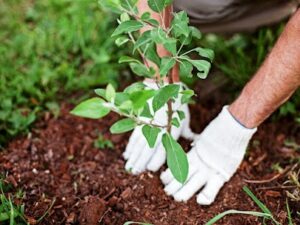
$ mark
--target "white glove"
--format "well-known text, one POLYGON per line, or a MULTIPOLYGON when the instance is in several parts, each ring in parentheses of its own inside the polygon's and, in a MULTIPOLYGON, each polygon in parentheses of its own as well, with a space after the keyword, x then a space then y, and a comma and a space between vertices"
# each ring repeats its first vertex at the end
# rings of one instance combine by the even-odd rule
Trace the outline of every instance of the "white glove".
MULTIPOLYGON (((125 166, 126 170, 131 170, 132 173, 136 175, 145 171, 146 169, 155 172, 165 163, 166 159, 166 153, 161 141, 162 131, 159 135, 157 139, 156 145, 151 149, 148 144, 142 132, 142 127, 138 125, 134 130, 129 140, 129 142, 123 155, 127 162, 125 166)), ((172 126, 172 130, 171 132, 173 136, 176 140, 181 136, 188 139, 194 139, 194 134, 191 130, 189 126, 190 120, 190 115, 189 110, 187 104, 181 105, 180 101, 181 97, 179 96, 173 104, 173 110, 182 110, 185 114, 185 119, 183 119, 179 128, 172 126)), ((167 105, 156 112, 154 118, 153 123, 162 125, 166 125, 167 121, 167 105)), ((148 88, 153 89, 158 89, 157 85, 153 82, 145 82, 144 83, 148 88)), ((152 104, 152 99, 150 99, 148 103, 152 104)), ((142 118, 145 120, 150 120, 147 118, 142 118)))
POLYGON ((169 169, 161 174, 161 179, 165 187, 165 191, 168 195, 172 195, 176 201, 186 201, 192 197, 199 190, 204 187, 197 196, 197 202, 202 205, 208 205, 212 203, 223 185, 231 178, 238 168, 244 156, 246 149, 251 138, 257 129, 249 129, 244 127, 232 116, 228 110, 228 106, 225 106, 221 112, 196 139, 194 146, 188 154, 189 170, 188 178, 185 184, 183 185, 176 181, 172 175, 169 169))

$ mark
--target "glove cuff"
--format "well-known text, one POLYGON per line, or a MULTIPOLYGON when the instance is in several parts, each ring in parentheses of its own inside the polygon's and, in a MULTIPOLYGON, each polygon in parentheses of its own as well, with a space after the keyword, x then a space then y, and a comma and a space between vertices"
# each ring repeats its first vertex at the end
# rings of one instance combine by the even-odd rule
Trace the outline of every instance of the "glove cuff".
POLYGON ((241 125, 231 114, 228 109, 228 106, 224 106, 222 110, 218 116, 211 122, 203 132, 197 139, 195 146, 197 150, 198 155, 206 164, 214 169, 224 176, 225 180, 229 180, 242 160, 250 140, 254 134, 257 130, 257 128, 249 129, 241 125))

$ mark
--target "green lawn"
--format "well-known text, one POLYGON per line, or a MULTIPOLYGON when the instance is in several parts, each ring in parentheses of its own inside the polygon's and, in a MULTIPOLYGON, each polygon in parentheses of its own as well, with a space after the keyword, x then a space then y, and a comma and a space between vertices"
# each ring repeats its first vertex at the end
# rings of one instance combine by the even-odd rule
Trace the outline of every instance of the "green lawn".
POLYGON ((30 124, 36 119, 37 112, 43 109, 57 110, 56 100, 64 98, 65 94, 77 90, 90 90, 92 86, 98 86, 109 82, 116 83, 119 75, 119 66, 116 62, 120 51, 115 47, 114 41, 109 37, 114 26, 112 15, 102 12, 96 0, 53 0, 37 1, 15 0, 0 0, 0 103, 0 146, 13 136, 27 129, 30 124))

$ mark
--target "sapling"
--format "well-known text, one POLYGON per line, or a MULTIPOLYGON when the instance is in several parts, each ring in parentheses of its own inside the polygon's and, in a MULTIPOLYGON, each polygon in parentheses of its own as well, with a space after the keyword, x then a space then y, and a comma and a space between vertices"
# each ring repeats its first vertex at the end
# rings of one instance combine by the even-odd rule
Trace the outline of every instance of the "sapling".
MULTIPOLYGON (((181 105, 189 103, 191 98, 194 96, 194 91, 175 82, 171 74, 172 68, 178 64, 180 77, 192 77, 192 72, 202 79, 206 78, 210 69, 214 54, 212 50, 198 47, 189 50, 185 50, 192 40, 201 38, 201 32, 196 28, 189 25, 189 19, 187 15, 184 11, 172 14, 172 20, 169 27, 152 17, 152 12, 145 12, 140 15, 136 6, 137 0, 101 0, 99 4, 119 14, 118 25, 112 35, 117 45, 120 46, 127 44, 131 46, 132 50, 132 56, 123 56, 119 59, 119 63, 128 63, 133 73, 141 77, 153 79, 157 88, 149 88, 142 82, 137 82, 130 85, 123 92, 117 92, 111 84, 107 85, 106 89, 96 89, 95 92, 99 97, 94 97, 83 102, 73 109, 71 113, 78 116, 95 119, 102 118, 112 111, 120 115, 124 118, 113 124, 110 129, 111 133, 117 134, 133 130, 138 126, 142 126, 142 132, 150 148, 153 148, 158 141, 162 142, 167 154, 167 164, 177 181, 183 183, 186 181, 188 173, 188 164, 187 157, 181 146, 171 134, 172 127, 179 127, 182 121, 185 117, 185 113, 178 107, 174 107, 175 100, 179 98, 181 105), (154 118, 158 111, 166 108, 165 112, 167 115, 165 123, 157 123, 154 118), (157 45, 161 45, 169 52, 169 56, 159 57, 156 48, 157 45), (189 57, 191 53, 197 55, 197 59, 189 57), (147 31, 143 32, 139 32, 143 27, 147 27, 147 31)), ((153 12, 158 13, 162 21, 164 21, 164 10, 172 5, 172 0, 148 0, 148 6, 153 12)))

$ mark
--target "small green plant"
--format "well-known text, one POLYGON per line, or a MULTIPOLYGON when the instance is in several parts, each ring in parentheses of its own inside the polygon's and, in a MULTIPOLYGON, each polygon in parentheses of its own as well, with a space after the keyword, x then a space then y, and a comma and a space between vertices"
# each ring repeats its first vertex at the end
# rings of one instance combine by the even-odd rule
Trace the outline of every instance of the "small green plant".
POLYGON ((18 197, 23 197, 23 193, 22 195, 20 191, 17 195, 14 196, 10 195, 6 196, 5 192, 9 191, 10 187, 9 185, 5 183, 3 179, 0 179, 0 224, 6 224, 15 225, 28 224, 24 216, 25 207, 24 204, 20 205, 16 205, 13 200, 14 198, 18 199, 18 197))
MULTIPOLYGON (((228 215, 235 214, 249 215, 258 217, 262 218, 263 222, 263 224, 266 224, 266 221, 270 221, 272 224, 277 225, 281 225, 274 217, 272 213, 267 207, 267 206, 260 201, 249 188, 245 186, 243 189, 248 196, 253 200, 262 211, 263 212, 251 211, 229 210, 219 214, 207 222, 205 225, 212 225, 224 217, 228 215)), ((286 202, 287 212, 287 218, 289 222, 288 225, 293 225, 292 218, 288 202, 286 202)))
MULTIPOLYGON (((137 0, 101 0, 99 4, 121 15, 118 22, 119 24, 111 36, 116 38, 116 44, 120 46, 126 43, 130 43, 133 49, 132 56, 122 56, 119 61, 121 63, 128 63, 133 73, 141 77, 153 79, 156 83, 157 89, 152 89, 148 88, 141 82, 134 83, 128 87, 122 92, 116 92, 115 88, 110 84, 104 89, 96 89, 95 92, 99 97, 95 97, 87 100, 78 105, 71 113, 75 115, 95 119, 102 118, 112 111, 117 113, 125 118, 113 124, 110 129, 111 133, 116 134, 133 130, 136 126, 142 126, 142 131, 150 147, 153 148, 160 137, 167 154, 167 164, 175 178, 181 183, 184 183, 188 174, 188 163, 186 155, 179 143, 172 137, 171 132, 172 126, 179 127, 181 122, 185 117, 184 112, 174 108, 173 103, 176 99, 181 98, 181 104, 187 104, 195 91, 182 87, 174 82, 170 72, 177 62, 179 66, 180 76, 187 77, 191 77, 194 68, 198 77, 202 79, 206 78, 210 69, 214 54, 212 50, 199 47, 194 48, 190 50, 184 50, 184 47, 190 44, 193 38, 200 39, 201 35, 200 31, 194 27, 189 26, 189 18, 185 12, 173 13, 173 18, 170 27, 166 27, 164 23, 160 23, 151 16, 151 12, 144 12, 141 16, 136 6, 137 0), (156 112, 164 107, 166 108, 167 119, 164 124, 153 123, 156 112), (161 58, 157 55, 156 46, 158 44, 163 46, 169 53, 169 55, 161 58), (190 53, 197 53, 200 59, 194 59, 189 56, 190 53), (148 30, 142 34, 137 31, 147 26, 148 30), (149 65, 148 61, 154 63, 157 69, 149 65), (156 71, 160 73, 156 77, 156 71)), ((162 21, 164 21, 164 9, 172 4, 172 0, 148 0, 149 8, 154 12, 158 13, 162 21)))
POLYGON ((112 148, 114 147, 113 143, 109 140, 104 138, 104 137, 101 133, 96 140, 94 142, 94 147, 95 147, 99 149, 112 148))

